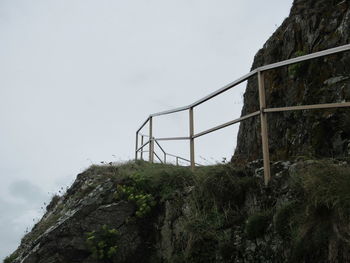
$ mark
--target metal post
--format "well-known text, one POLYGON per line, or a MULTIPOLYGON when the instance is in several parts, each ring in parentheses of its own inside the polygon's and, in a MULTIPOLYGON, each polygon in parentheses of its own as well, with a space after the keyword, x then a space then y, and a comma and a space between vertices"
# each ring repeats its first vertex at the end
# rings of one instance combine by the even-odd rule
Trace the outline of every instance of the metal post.
POLYGON ((270 170, 269 146, 268 141, 268 135, 267 118, 266 114, 264 111, 266 107, 265 89, 264 82, 264 72, 258 71, 259 96, 260 108, 261 127, 262 149, 263 153, 264 169, 264 181, 267 186, 269 182, 271 177, 270 170))
POLYGON ((178 166, 179 165, 178 158, 177 156, 176 158, 176 165, 178 166))
MULTIPOLYGON (((144 137, 145 136, 141 135, 141 147, 144 143, 144 137)), ((141 150, 141 160, 143 160, 143 147, 141 150)))
POLYGON ((194 113, 193 108, 192 106, 189 110, 189 128, 190 146, 190 161, 191 169, 194 170, 195 166, 195 162, 194 145, 194 115, 193 117, 194 113))
POLYGON ((138 157, 138 150, 137 152, 138 148, 138 132, 136 132, 136 139, 135 154, 135 161, 137 161, 138 157))
POLYGON ((154 146, 153 129, 153 120, 152 122, 153 118, 151 116, 149 119, 149 141, 150 139, 149 148, 149 162, 152 163, 154 162, 154 146))
POLYGON ((167 158, 166 157, 166 153, 164 151, 164 164, 166 164, 167 158))

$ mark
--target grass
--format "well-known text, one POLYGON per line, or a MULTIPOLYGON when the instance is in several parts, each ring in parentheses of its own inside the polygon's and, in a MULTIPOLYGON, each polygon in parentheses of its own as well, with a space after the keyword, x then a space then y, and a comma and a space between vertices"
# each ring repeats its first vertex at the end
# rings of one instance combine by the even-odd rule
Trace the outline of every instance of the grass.
POLYGON ((264 237, 265 234, 271 222, 271 211, 262 211, 249 216, 245 227, 245 231, 248 239, 253 240, 264 237))
POLYGON ((303 189, 309 206, 311 208, 315 208, 324 206, 330 209, 349 211, 350 207, 350 170, 349 166, 340 166, 329 161, 319 161, 312 165, 306 167, 299 173, 294 176, 294 182, 296 187, 303 189))
POLYGON ((11 263, 16 259, 18 255, 15 253, 12 254, 4 259, 3 263, 11 263))
POLYGON ((341 246, 341 240, 335 238, 336 234, 333 228, 334 225, 346 225, 350 218, 350 167, 347 165, 340 165, 328 160, 319 160, 302 168, 296 173, 292 175, 291 187, 298 193, 300 203, 291 202, 286 204, 277 211, 275 218, 275 231, 291 242, 291 262, 315 262, 323 258, 328 258, 329 249, 329 243, 332 238, 341 246))
MULTIPOLYGON (((288 73, 291 78, 294 78, 299 76, 303 74, 306 66, 306 62, 303 62, 299 63, 293 64, 288 67, 288 73)), ((293 56, 294 58, 297 57, 303 56, 307 54, 305 51, 299 50, 295 52, 293 56)))
POLYGON ((293 227, 294 216, 297 212, 296 213, 297 207, 297 203, 294 201, 290 201, 285 203, 280 207, 277 210, 274 217, 274 227, 276 232, 285 240, 290 240, 292 235, 293 227))

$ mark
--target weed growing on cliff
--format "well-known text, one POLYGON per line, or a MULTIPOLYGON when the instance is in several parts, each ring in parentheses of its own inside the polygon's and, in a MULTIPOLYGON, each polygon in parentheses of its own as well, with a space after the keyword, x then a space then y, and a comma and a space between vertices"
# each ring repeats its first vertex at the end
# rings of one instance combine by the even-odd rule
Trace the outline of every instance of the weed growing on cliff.
POLYGON ((135 204, 137 208, 135 214, 137 217, 141 218, 148 214, 151 210, 151 209, 156 203, 154 197, 150 194, 146 194, 142 191, 136 189, 135 187, 131 186, 118 185, 117 187, 117 191, 115 195, 115 198, 119 200, 125 200, 135 202, 135 204))
POLYGON ((308 206, 313 208, 322 207, 324 206, 330 209, 336 209, 344 211, 349 211, 350 207, 350 170, 348 166, 342 166, 325 161, 320 161, 304 168, 302 173, 295 174, 294 177, 296 185, 304 190, 308 202, 308 206))
POLYGON ((16 259, 18 255, 14 253, 4 259, 3 263, 11 263, 16 259))
MULTIPOLYGON (((330 161, 323 160, 311 162, 298 169, 297 173, 292 174, 292 187, 299 197, 303 202, 296 205, 292 203, 281 208, 277 212, 275 219, 275 228, 278 233, 291 241, 291 262, 316 262, 321 258, 326 258, 328 255, 329 243, 331 238, 337 236, 334 227, 338 224, 347 224, 350 217, 350 182, 349 178, 350 174, 350 168, 346 165, 340 165, 330 161), (290 229, 283 227, 283 220, 285 225, 289 225, 290 229)), ((341 238, 337 238, 339 243, 341 238)))
POLYGON ((121 184, 117 185, 117 190, 114 197, 119 200, 124 200, 134 202, 137 208, 135 214, 137 217, 141 218, 147 215, 156 204, 157 201, 162 202, 173 197, 174 194, 184 188, 190 182, 193 175, 189 169, 167 165, 143 163, 138 163, 143 169, 135 169, 133 170, 125 168, 120 170, 120 172, 125 179, 125 184, 121 184))
POLYGON ((232 236, 230 227, 235 224, 244 221, 245 218, 240 209, 245 201, 247 192, 257 187, 257 178, 250 177, 243 171, 233 167, 231 164, 213 166, 198 168, 194 177, 194 186, 189 197, 189 208, 191 211, 186 218, 185 227, 188 237, 188 241, 185 253, 186 262, 215 262, 218 257, 229 260, 232 253, 232 236), (220 255, 215 252, 219 251, 220 255))
POLYGON ((110 229, 104 224, 100 229, 87 233, 86 243, 90 251, 96 259, 104 260, 102 261, 106 262, 110 262, 108 261, 113 258, 117 253, 118 248, 119 232, 115 229, 110 229))
POLYGON ((223 210, 234 208, 239 208, 244 202, 246 197, 246 193, 250 190, 256 189, 257 185, 257 178, 250 177, 242 171, 229 164, 225 165, 220 165, 205 167, 199 170, 195 179, 195 184, 196 190, 194 193, 194 200, 198 200, 199 207, 204 208, 202 209, 213 207, 211 206, 216 205, 223 210))
MULTIPOLYGON (((303 62, 299 63, 293 64, 288 67, 288 73, 290 78, 294 78, 302 74, 305 68, 306 62, 303 62)), ((306 55, 306 52, 301 50, 299 50, 295 52, 293 57, 297 57, 306 55)))
POLYGON ((193 173, 188 169, 184 167, 179 167, 168 165, 158 165, 148 166, 146 165, 143 169, 131 174, 130 177, 132 179, 132 183, 137 189, 141 189, 146 192, 158 197, 160 201, 164 201, 173 197, 174 193, 180 191, 193 182, 193 173))
POLYGON ((261 238, 265 235, 266 231, 270 224, 271 220, 271 211, 262 211, 249 216, 245 226, 245 231, 248 238, 248 239, 253 240, 258 239, 256 238, 261 238))
POLYGON ((280 207, 277 210, 274 219, 274 224, 275 230, 282 238, 286 240, 290 240, 294 226, 293 217, 296 213, 297 207, 297 205, 295 201, 291 201, 284 204, 280 207))

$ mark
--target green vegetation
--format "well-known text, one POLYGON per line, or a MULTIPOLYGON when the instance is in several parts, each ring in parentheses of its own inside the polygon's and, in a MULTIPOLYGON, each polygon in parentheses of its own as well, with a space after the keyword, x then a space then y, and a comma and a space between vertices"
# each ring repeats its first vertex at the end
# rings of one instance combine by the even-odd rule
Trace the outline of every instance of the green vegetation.
POLYGON ((267 229, 270 224, 271 220, 271 212, 269 211, 262 211, 264 212, 259 212, 249 216, 245 227, 245 231, 248 239, 255 240, 253 239, 262 238, 265 234, 267 229))
POLYGON ((243 223, 245 216, 244 210, 240 210, 244 204, 248 192, 258 188, 258 179, 250 176, 245 171, 236 168, 229 164, 221 165, 199 168, 194 175, 194 187, 189 198, 189 203, 191 211, 190 215, 186 218, 185 229, 189 236, 189 240, 184 255, 184 262, 214 262, 218 256, 226 261, 231 258, 233 249, 232 232, 231 226, 243 223))
POLYGON ((113 258, 117 254, 118 248, 119 232, 115 229, 109 229, 106 225, 102 225, 101 229, 87 233, 86 241, 89 249, 93 256, 97 259, 103 260, 105 262, 110 262, 109 260, 113 258))
POLYGON ((155 206, 156 203, 153 196, 150 194, 146 194, 142 191, 141 190, 137 191, 135 187, 129 186, 131 187, 120 185, 117 186, 117 191, 115 195, 115 198, 119 200, 124 200, 131 201, 135 202, 137 209, 135 213, 136 216, 140 218, 145 216, 146 215, 150 212, 152 207, 155 206))
MULTIPOLYGON (((307 201, 307 204, 310 209, 316 210, 321 207, 323 207, 337 211, 350 211, 350 179, 349 181, 350 171, 349 166, 343 166, 327 161, 319 161, 306 167, 301 172, 294 175, 294 183, 296 188, 300 188, 304 190, 304 194, 307 201)), ((345 216, 349 216, 348 212, 345 216)))
POLYGON ((138 218, 142 218, 147 215, 156 204, 171 199, 180 191, 193 182, 193 174, 188 168, 174 166, 170 165, 152 164, 141 162, 136 163, 143 169, 132 170, 125 167, 120 171, 120 175, 125 179, 125 185, 118 184, 116 193, 115 193, 114 198, 118 200, 124 200, 134 202, 137 208, 135 214, 138 218))
POLYGON ((11 263, 17 258, 17 254, 15 253, 12 254, 4 259, 3 263, 11 263))
POLYGON ((300 261, 314 262, 322 258, 327 258, 328 254, 329 243, 332 238, 341 242, 334 231, 334 226, 345 224, 350 220, 350 182, 349 178, 350 174, 350 167, 340 165, 330 161, 322 160, 305 166, 296 173, 292 175, 291 182, 291 187, 298 195, 299 203, 294 202, 289 203, 277 210, 275 218, 275 230, 279 234, 287 241, 291 241, 291 262, 302 262, 300 261))
POLYGON ((295 201, 291 201, 284 204, 280 207, 277 209, 274 220, 274 224, 275 230, 283 239, 288 240, 291 238, 293 226, 293 217, 296 213, 296 203, 295 201))
MULTIPOLYGON (((293 64, 288 67, 288 73, 290 78, 296 78, 296 77, 301 75, 305 69, 306 63, 308 62, 303 62, 299 63, 293 64)), ((307 54, 305 51, 299 50, 295 52, 293 57, 297 57, 306 55, 307 54)))

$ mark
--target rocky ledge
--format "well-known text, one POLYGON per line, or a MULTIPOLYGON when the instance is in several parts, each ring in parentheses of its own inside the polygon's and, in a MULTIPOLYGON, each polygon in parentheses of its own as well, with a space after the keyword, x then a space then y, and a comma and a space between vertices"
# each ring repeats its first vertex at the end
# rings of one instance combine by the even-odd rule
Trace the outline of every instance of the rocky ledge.
POLYGON ((75 182, 64 195, 54 197, 41 221, 23 238, 20 246, 5 262, 27 263, 86 262, 92 263, 105 262, 349 262, 350 219, 350 183, 348 179, 350 167, 346 160, 307 160, 299 159, 293 161, 277 162, 272 165, 273 179, 268 187, 263 186, 261 160, 251 162, 247 166, 238 168, 228 164, 200 168, 193 173, 188 168, 151 164, 141 162, 115 166, 93 166, 78 176, 75 182))

